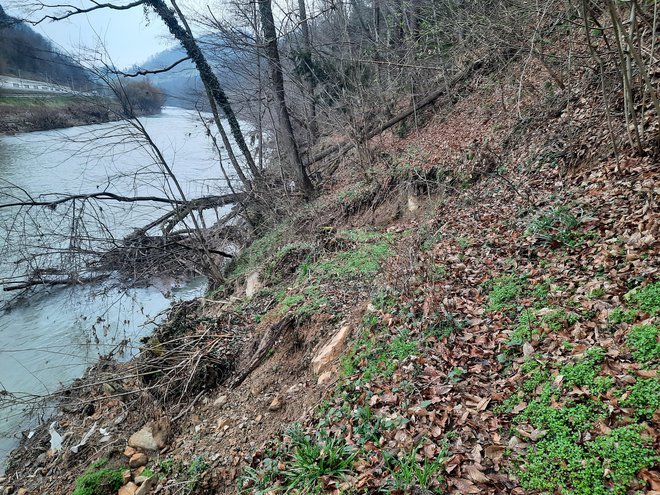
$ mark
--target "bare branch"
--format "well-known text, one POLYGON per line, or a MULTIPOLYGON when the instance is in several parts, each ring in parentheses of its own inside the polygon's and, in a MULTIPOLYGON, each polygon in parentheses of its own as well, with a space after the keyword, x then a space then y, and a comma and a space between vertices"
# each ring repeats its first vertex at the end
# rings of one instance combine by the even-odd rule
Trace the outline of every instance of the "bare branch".
POLYGON ((63 20, 71 17, 75 15, 83 14, 102 9, 121 10, 128 10, 144 4, 146 0, 137 0, 137 1, 124 5, 119 5, 111 3, 103 3, 103 4, 93 1, 93 6, 86 8, 82 8, 69 4, 42 4, 38 10, 49 8, 55 9, 59 8, 70 9, 58 15, 45 15, 36 21, 27 21, 34 25, 36 25, 46 20, 55 21, 63 20))
POLYGON ((192 200, 185 200, 166 198, 155 196, 132 196, 134 197, 123 196, 108 192, 100 192, 87 194, 69 195, 50 201, 40 201, 36 200, 20 201, 12 203, 0 204, 0 209, 14 207, 37 206, 42 206, 53 208, 59 205, 70 201, 95 199, 100 200, 111 200, 121 202, 153 202, 170 204, 175 205, 184 205, 192 209, 199 208, 205 205, 220 206, 233 203, 239 201, 243 196, 239 194, 231 194, 225 195, 204 197, 192 200))
POLYGON ((174 68, 180 64, 186 61, 191 60, 191 57, 187 56, 175 62, 169 66, 161 69, 151 70, 140 70, 136 72, 131 74, 118 71, 114 71, 115 75, 120 75, 126 77, 134 77, 167 72, 174 68))

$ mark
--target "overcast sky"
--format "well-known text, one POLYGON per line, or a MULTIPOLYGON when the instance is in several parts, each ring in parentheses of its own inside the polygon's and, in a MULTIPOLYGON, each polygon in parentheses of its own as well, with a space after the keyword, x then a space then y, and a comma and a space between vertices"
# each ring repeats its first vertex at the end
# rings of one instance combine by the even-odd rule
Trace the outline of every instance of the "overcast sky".
MULTIPOLYGON (((81 49, 96 49, 102 44, 116 67, 123 68, 142 63, 151 56, 173 45, 173 39, 162 22, 153 13, 146 19, 142 8, 139 7, 122 11, 105 9, 74 16, 69 19, 55 22, 46 21, 34 27, 39 32, 49 38, 61 49, 74 55, 78 54, 81 49)), ((1 0, 8 14, 21 18, 27 14, 20 6, 29 2, 5 2, 1 0)), ((85 4, 89 6, 89 2, 79 1, 78 5, 85 4)), ((37 19, 39 12, 30 17, 37 19)))

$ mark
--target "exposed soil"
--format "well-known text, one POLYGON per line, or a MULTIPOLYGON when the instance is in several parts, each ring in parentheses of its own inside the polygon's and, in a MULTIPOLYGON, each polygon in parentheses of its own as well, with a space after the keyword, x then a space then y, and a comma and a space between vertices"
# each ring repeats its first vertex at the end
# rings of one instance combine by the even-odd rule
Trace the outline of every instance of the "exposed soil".
POLYGON ((83 101, 73 101, 69 104, 55 105, 40 105, 32 103, 28 105, 12 103, 0 103, 0 134, 10 134, 57 129, 90 124, 102 123, 117 120, 116 113, 111 111, 107 106, 83 101))

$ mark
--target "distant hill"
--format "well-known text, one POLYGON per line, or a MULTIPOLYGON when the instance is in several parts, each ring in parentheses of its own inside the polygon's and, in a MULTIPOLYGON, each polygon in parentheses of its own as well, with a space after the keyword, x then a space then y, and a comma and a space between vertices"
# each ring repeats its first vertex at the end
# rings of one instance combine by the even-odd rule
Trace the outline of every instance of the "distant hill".
MULTIPOLYGON (((149 81, 161 89, 167 96, 166 105, 188 108, 203 107, 207 106, 202 83, 192 61, 184 61, 173 69, 167 72, 148 76, 149 81)), ((249 63, 249 57, 228 49, 215 48, 211 39, 203 36, 199 41, 202 48, 224 87, 228 91, 244 86, 234 67, 249 63)), ((184 49, 178 45, 153 56, 141 65, 130 68, 127 72, 134 72, 140 70, 159 70, 170 66, 186 56, 184 49)))
POLYGON ((71 86, 75 89, 86 89, 89 85, 89 79, 85 70, 71 58, 57 51, 47 39, 33 30, 23 22, 7 15, 0 4, 0 75, 7 75, 71 86))

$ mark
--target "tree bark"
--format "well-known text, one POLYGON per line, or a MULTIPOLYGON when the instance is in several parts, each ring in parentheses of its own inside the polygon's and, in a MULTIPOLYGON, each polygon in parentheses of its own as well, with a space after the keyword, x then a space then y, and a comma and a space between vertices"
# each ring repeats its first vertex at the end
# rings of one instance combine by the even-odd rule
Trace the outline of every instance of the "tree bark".
POLYGON ((312 66, 312 47, 309 26, 306 9, 305 0, 298 0, 300 20, 302 32, 303 53, 301 55, 301 63, 304 73, 306 89, 308 93, 307 97, 309 104, 308 127, 312 144, 318 139, 318 129, 315 94, 315 77, 312 66))
POLYGON ((214 73, 195 39, 181 25, 170 8, 161 0, 145 0, 146 4, 152 7, 156 13, 164 22, 173 36, 179 41, 195 64, 204 85, 208 89, 216 103, 221 108, 227 119, 234 139, 242 153, 253 176, 258 178, 259 172, 256 166, 251 153, 247 145, 239 123, 231 105, 217 77, 214 73))
POLYGON ((271 0, 259 0, 259 7, 264 37, 264 50, 271 69, 271 79, 278 118, 280 135, 286 152, 290 169, 295 177, 299 187, 308 198, 314 189, 301 158, 294 134, 289 112, 286 104, 283 74, 277 41, 277 37, 272 10, 271 0))

